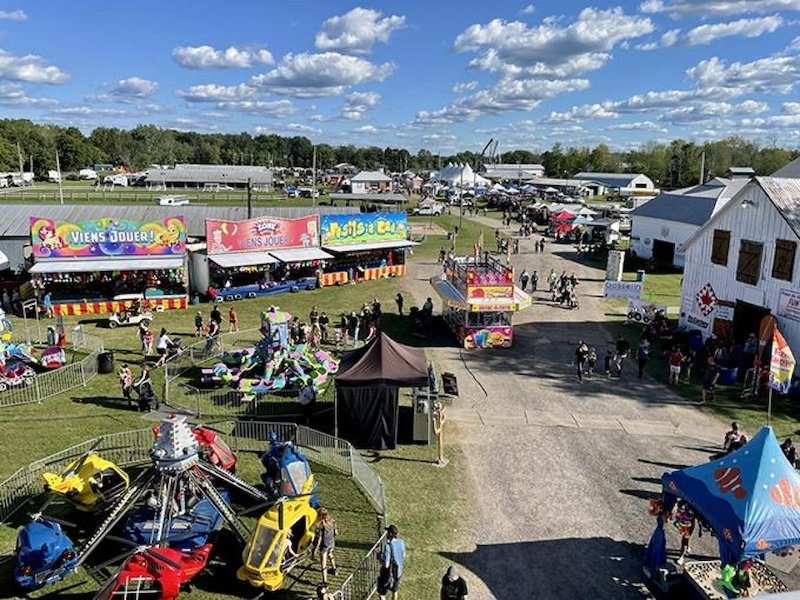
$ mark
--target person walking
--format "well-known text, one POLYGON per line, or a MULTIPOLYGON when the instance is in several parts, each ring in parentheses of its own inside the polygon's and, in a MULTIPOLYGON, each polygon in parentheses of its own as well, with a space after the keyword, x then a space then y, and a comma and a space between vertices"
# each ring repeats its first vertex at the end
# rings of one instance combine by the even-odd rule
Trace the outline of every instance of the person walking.
POLYGON ((305 426, 310 426, 313 409, 316 398, 316 393, 310 382, 307 382, 301 389, 299 393, 299 400, 301 407, 301 411, 305 421, 305 426))
POLYGON ((131 394, 133 386, 133 379, 132 372, 127 363, 123 363, 118 375, 121 387, 121 391, 124 399, 127 401, 127 406, 131 407, 132 398, 131 394))
POLYGON ((466 581, 460 576, 455 566, 451 565, 443 577, 441 587, 440 600, 468 600, 468 589, 466 581))
POLYGON ((398 314, 403 317, 403 311, 404 299, 401 293, 399 291, 396 296, 395 300, 398 310, 398 314))
POLYGON ((320 314, 319 321, 319 325, 321 333, 321 343, 327 343, 328 339, 328 328, 330 323, 330 319, 325 311, 320 314))
POLYGON ((319 319, 319 313, 318 308, 315 304, 311 310, 309 314, 309 321, 311 325, 318 323, 319 319))
POLYGON ((197 311, 194 319, 195 329, 194 337, 198 338, 203 336, 205 333, 204 319, 203 318, 202 311, 197 311))
POLYGON ((222 315, 217 305, 215 305, 212 310, 210 314, 210 320, 214 322, 221 327, 223 319, 222 320, 222 315))
POLYGON ((630 345, 626 338, 619 336, 617 340, 615 345, 616 355, 617 362, 619 367, 619 372, 618 374, 621 378, 623 364, 625 359, 627 358, 630 352, 630 345))
POLYGON ((168 350, 173 343, 168 334, 166 328, 162 328, 156 343, 156 351, 160 358, 156 363, 156 367, 164 365, 169 355, 168 350))
POLYGON ((539 279, 539 275, 537 271, 535 270, 534 270, 531 276, 531 292, 537 292, 538 288, 539 279))
POLYGON ((587 374, 590 376, 594 374, 594 372, 597 360, 597 353, 595 347, 590 347, 587 357, 587 374))
POLYGON ((668 383, 671 385, 678 385, 680 380, 681 368, 684 361, 684 356, 677 346, 673 346, 668 358, 669 368, 669 376, 668 383))
POLYGON ((651 346, 649 341, 643 337, 640 341, 637 348, 638 374, 638 378, 642 379, 645 367, 650 357, 651 346))
POLYGON ((140 330, 140 334, 142 343, 142 350, 145 356, 151 355, 153 351, 154 336, 151 330, 146 325, 140 330))
POLYGON ((581 339, 575 351, 575 360, 576 372, 579 382, 582 382, 584 370, 589 352, 589 348, 581 339))
POLYGON ((43 306, 45 310, 47 318, 53 318, 54 314, 54 309, 53 307, 51 293, 47 292, 44 296, 43 301, 43 306))
POLYGON ((530 277, 528 271, 524 268, 522 272, 520 275, 520 283, 522 291, 526 291, 527 285, 530 277))
POLYGON ((547 277, 547 280, 549 288, 549 292, 554 294, 556 289, 556 283, 558 278, 553 267, 547 277))
POLYGON ((719 370, 712 355, 707 357, 707 363, 703 375, 701 404, 705 404, 708 400, 709 402, 713 399, 714 395, 715 386, 719 377, 719 370))
POLYGON ((315 534, 311 555, 314 557, 315 552, 319 551, 320 560, 323 583, 328 584, 328 564, 330 564, 330 574, 336 576, 338 573, 334 558, 335 540, 338 535, 336 523, 326 508, 322 507, 318 512, 317 520, 314 526, 315 534))
POLYGON ((239 332, 238 320, 238 316, 233 305, 229 309, 228 317, 229 323, 229 332, 239 332))
POLYGON ((398 535, 398 528, 394 525, 390 525, 386 528, 387 534, 387 541, 381 554, 381 563, 378 578, 377 589, 380 600, 385 600, 390 593, 392 600, 398 600, 398 592, 403 572, 404 561, 407 556, 405 542, 398 535))

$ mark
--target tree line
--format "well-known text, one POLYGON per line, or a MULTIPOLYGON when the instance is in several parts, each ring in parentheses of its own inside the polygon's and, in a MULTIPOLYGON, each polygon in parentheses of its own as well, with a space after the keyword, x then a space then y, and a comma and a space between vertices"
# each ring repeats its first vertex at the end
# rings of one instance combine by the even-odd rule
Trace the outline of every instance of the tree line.
MULTIPOLYGON (((307 137, 299 136, 201 133, 176 131, 142 124, 130 130, 100 126, 86 136, 77 128, 6 119, 0 121, 0 171, 18 171, 20 154, 27 171, 31 162, 37 178, 45 178, 48 170, 56 168, 55 156, 58 151, 62 173, 68 173, 99 163, 130 167, 137 171, 153 164, 196 163, 203 164, 235 164, 310 168, 315 147, 307 137)), ((565 147, 558 143, 541 154, 522 149, 503 153, 500 158, 504 163, 543 164, 548 176, 559 178, 571 176, 580 171, 645 173, 660 187, 668 189, 683 187, 699 183, 701 156, 705 152, 705 177, 723 176, 730 166, 750 166, 760 175, 768 175, 800 155, 800 151, 762 145, 738 136, 718 141, 699 143, 678 139, 667 144, 651 142, 629 151, 613 151, 605 144, 590 147, 565 147)), ((479 152, 465 151, 445 156, 421 149, 415 155, 402 148, 317 144, 316 162, 318 169, 330 169, 340 163, 350 163, 360 169, 375 169, 381 167, 394 172, 410 169, 416 171, 436 170, 450 162, 466 163, 474 167, 487 160, 479 152)))

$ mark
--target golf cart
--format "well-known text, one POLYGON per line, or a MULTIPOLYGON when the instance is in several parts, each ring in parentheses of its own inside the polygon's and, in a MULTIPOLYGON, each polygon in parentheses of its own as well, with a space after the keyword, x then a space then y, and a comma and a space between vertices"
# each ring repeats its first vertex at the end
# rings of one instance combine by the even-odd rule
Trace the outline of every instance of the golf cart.
POLYGON ((126 308, 119 312, 112 313, 108 320, 108 327, 113 329, 120 326, 129 326, 138 325, 142 322, 145 326, 149 326, 153 319, 153 315, 152 312, 126 308))

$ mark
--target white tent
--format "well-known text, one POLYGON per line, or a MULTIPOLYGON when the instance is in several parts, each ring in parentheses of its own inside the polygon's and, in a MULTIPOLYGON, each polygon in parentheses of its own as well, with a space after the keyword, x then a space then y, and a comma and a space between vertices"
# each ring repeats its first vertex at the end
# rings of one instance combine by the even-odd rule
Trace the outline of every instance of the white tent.
POLYGON ((593 216, 598 214, 598 212, 591 209, 587 207, 584 207, 579 210, 577 214, 580 216, 593 216))
POLYGON ((451 186, 459 186, 470 187, 487 186, 491 184, 489 180, 474 172, 469 164, 457 164, 449 163, 438 175, 438 180, 451 186))

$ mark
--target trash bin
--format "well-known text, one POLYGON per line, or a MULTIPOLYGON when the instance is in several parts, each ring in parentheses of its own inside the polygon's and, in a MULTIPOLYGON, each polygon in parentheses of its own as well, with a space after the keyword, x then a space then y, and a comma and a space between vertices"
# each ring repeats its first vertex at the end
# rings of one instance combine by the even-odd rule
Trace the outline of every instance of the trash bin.
MULTIPOLYGON (((430 413, 431 407, 427 398, 417 394, 414 400, 414 412, 412 438, 413 442, 420 443, 429 444, 431 440, 431 417, 430 413)), ((424 394, 427 390, 424 388, 418 388, 416 392, 424 394)))
POLYGON ((98 373, 105 374, 113 373, 114 369, 114 363, 113 352, 109 351, 105 351, 98 355, 98 373))
POLYGON ((643 270, 637 270, 636 281, 639 282, 644 282, 645 280, 645 271, 643 270))

